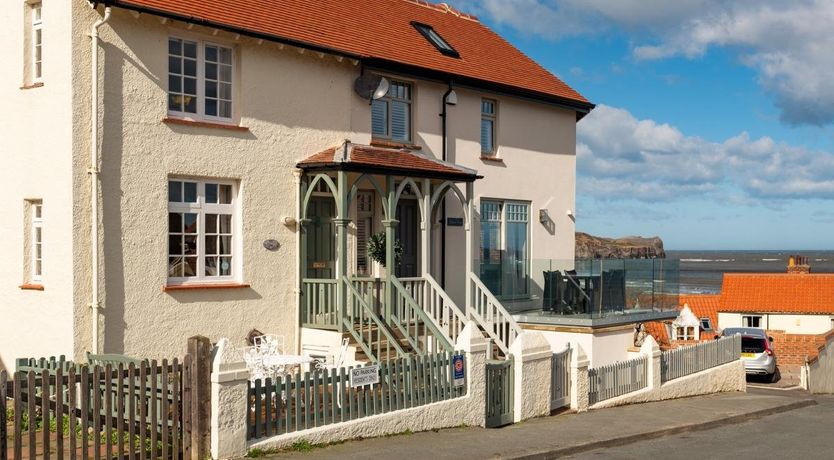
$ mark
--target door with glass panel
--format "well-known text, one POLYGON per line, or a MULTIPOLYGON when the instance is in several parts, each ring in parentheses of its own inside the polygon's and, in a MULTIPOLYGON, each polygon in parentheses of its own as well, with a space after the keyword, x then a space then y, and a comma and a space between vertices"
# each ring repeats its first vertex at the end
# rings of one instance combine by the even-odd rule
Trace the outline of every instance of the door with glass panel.
POLYGON ((306 272, 306 278, 333 279, 335 275, 335 226, 333 222, 335 215, 335 201, 329 197, 313 197, 310 201, 308 207, 308 215, 311 221, 306 227, 306 246, 307 251, 306 272))
POLYGON ((517 298, 529 295, 529 203, 492 200, 482 200, 481 205, 481 252, 480 275, 481 279, 494 295, 505 298, 517 298))
POLYGON ((419 275, 419 240, 420 228, 418 204, 417 199, 409 199, 403 198, 398 202, 396 213, 396 217, 399 222, 396 228, 395 235, 396 239, 400 242, 403 250, 400 262, 395 271, 396 276, 405 278, 410 277, 415 277, 419 275))

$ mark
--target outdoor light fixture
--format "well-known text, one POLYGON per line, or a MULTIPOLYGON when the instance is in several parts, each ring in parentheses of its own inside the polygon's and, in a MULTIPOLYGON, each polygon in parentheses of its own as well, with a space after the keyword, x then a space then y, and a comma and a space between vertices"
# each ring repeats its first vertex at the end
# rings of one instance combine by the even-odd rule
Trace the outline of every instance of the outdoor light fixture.
POLYGON ((549 215, 547 209, 539 209, 539 222, 543 224, 547 223, 550 220, 549 215))
POLYGON ((283 216, 281 220, 284 225, 287 226, 294 226, 297 224, 297 220, 293 217, 289 216, 283 216))
POLYGON ((457 97, 456 93, 452 88, 448 93, 445 99, 445 103, 449 105, 456 105, 457 103, 457 97))

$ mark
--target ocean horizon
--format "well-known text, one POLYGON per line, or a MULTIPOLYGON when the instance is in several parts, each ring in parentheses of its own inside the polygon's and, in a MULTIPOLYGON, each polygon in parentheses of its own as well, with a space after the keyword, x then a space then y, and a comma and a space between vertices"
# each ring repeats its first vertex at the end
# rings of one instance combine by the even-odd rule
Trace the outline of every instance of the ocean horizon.
POLYGON ((680 260, 680 294, 715 294, 720 293, 724 273, 785 273, 790 255, 806 256, 811 267, 811 273, 834 273, 834 250, 666 250, 666 259, 680 260))

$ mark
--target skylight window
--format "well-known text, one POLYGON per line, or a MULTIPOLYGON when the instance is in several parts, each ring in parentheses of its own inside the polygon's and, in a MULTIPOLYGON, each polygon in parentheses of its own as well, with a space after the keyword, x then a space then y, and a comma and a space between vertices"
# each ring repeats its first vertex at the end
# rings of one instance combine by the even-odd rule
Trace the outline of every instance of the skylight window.
POLYGON ((457 58, 461 55, 442 37, 430 26, 428 25, 416 22, 412 22, 412 25, 434 46, 444 55, 457 58))

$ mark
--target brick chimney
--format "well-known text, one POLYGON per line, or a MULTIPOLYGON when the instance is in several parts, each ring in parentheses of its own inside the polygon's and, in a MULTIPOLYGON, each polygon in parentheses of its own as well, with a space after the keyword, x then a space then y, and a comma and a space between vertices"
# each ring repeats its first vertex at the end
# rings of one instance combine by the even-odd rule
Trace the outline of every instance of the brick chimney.
POLYGON ((810 266, 809 262, 808 257, 795 255, 790 255, 787 268, 787 274, 810 274, 810 266))

